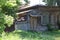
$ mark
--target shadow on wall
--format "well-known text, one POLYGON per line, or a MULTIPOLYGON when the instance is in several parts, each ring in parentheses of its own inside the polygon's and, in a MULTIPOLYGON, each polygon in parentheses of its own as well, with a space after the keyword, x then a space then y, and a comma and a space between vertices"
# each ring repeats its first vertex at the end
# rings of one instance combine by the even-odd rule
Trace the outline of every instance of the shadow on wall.
POLYGON ((60 30, 60 22, 57 22, 58 27, 60 30))

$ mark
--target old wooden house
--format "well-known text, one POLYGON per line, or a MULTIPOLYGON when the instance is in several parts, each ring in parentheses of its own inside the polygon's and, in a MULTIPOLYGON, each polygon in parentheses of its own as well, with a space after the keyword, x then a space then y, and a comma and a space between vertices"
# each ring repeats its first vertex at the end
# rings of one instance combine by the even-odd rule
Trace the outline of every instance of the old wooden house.
POLYGON ((58 27, 57 23, 60 22, 60 7, 56 6, 47 6, 35 5, 36 6, 31 6, 20 9, 19 8, 19 13, 16 14, 18 14, 18 18, 16 22, 15 29, 18 30, 16 29, 29 30, 34 30, 38 31, 43 30, 47 30, 47 24, 51 24, 51 28, 58 28, 58 27))

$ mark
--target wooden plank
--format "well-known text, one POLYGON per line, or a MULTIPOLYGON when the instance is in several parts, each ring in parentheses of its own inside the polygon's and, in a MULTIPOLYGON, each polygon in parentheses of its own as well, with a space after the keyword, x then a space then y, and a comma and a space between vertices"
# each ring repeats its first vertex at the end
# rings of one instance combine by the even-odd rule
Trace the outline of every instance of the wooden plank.
POLYGON ((34 21, 32 17, 30 17, 30 30, 33 30, 34 25, 32 24, 34 24, 33 21, 34 21))
POLYGON ((32 25, 34 25, 33 29, 36 30, 37 26, 37 18, 38 17, 34 18, 34 24, 32 25))
POLYGON ((26 7, 22 9, 19 9, 18 12, 27 11, 27 10, 36 9, 40 9, 38 10, 43 11, 54 12, 59 12, 60 11, 60 7, 58 6, 46 6, 36 5, 34 6, 26 7))

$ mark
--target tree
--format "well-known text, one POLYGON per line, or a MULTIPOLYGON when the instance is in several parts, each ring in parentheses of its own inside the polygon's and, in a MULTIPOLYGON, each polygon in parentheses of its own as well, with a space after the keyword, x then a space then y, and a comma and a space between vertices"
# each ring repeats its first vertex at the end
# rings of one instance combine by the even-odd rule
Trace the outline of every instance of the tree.
MULTIPOLYGON (((2 33, 6 27, 5 24, 7 24, 9 28, 13 23, 14 19, 16 18, 16 14, 18 6, 20 6, 21 2, 18 1, 20 0, 16 1, 18 0, 0 0, 0 31, 1 35, 2 33), (11 2, 14 1, 16 2, 11 2)), ((27 2, 27 1, 26 0, 26 2, 27 2)))
POLYGON ((0 0, 0 31, 1 35, 2 33, 6 27, 5 24, 6 24, 10 27, 13 23, 14 20, 13 20, 16 14, 16 5, 12 5, 12 3, 8 2, 10 0, 0 0))
POLYGON ((23 0, 27 3, 25 4, 29 4, 29 0, 23 0))
POLYGON ((56 6, 56 2, 58 7, 59 5, 60 7, 60 0, 43 0, 43 2, 46 2, 48 6, 56 6))
MULTIPOLYGON (((60 0, 42 0, 47 3, 47 6, 56 6, 60 6, 60 0), (56 5, 56 4, 57 4, 58 5, 56 5)), ((57 15, 58 19, 57 24, 59 27, 60 29, 60 24, 59 17, 60 15, 59 14, 57 15)), ((49 13, 49 20, 51 23, 51 15, 53 14, 49 13)))

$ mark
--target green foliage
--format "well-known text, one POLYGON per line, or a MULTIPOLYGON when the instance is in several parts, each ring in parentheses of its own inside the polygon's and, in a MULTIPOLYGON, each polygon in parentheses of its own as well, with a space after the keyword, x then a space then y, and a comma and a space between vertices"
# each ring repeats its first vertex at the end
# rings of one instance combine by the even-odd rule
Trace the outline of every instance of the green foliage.
POLYGON ((60 30, 60 22, 58 20, 57 25, 60 30))
POLYGON ((51 26, 53 26, 51 24, 47 24, 47 27, 50 32, 52 30, 51 26))
POLYGON ((44 32, 36 32, 24 31, 20 30, 18 31, 19 30, 9 33, 3 33, 2 36, 2 40, 60 40, 60 31, 54 31, 50 32, 52 31, 44 32))
POLYGON ((5 16, 6 15, 0 12, 0 24, 4 24, 5 22, 4 18, 5 16))
MULTIPOLYGON (((22 4, 21 0, 16 0, 16 2, 18 5, 18 6, 22 5, 22 4)), ((29 2, 28 0, 22 0, 25 1, 26 6, 29 2)))
POLYGON ((57 1, 57 5, 60 6, 60 0, 55 0, 57 1))
POLYGON ((27 0, 23 0, 27 3, 29 3, 29 1, 27 0))
POLYGON ((5 19, 4 17, 5 21, 5 24, 9 25, 7 26, 9 27, 13 24, 14 20, 15 19, 11 16, 5 15, 5 19))
POLYGON ((0 0, 0 5, 1 5, 5 4, 8 0, 0 0))
POLYGON ((56 2, 59 7, 60 5, 60 0, 42 0, 47 3, 48 6, 56 6, 56 2))
POLYGON ((13 23, 13 21, 15 17, 17 9, 17 4, 11 3, 13 2, 8 2, 8 0, 0 0, 1 1, 0 4, 0 33, 2 33, 6 27, 5 24, 9 25, 7 26, 10 27, 13 23), (13 17, 12 18, 12 16, 13 16, 13 17))
POLYGON ((17 4, 15 4, 7 2, 8 3, 4 3, 6 4, 1 6, 3 7, 0 8, 2 8, 2 12, 8 15, 10 15, 14 17, 15 17, 17 9, 17 4))
POLYGON ((20 5, 18 6, 22 5, 22 2, 20 0, 16 0, 17 5, 20 5))
POLYGON ((0 33, 2 33, 6 27, 5 24, 9 25, 7 26, 9 27, 13 24, 14 18, 11 16, 5 15, 4 13, 0 13, 0 33))
MULTIPOLYGON (((12 0, 10 1, 12 2, 9 2, 10 0, 0 0, 0 33, 2 33, 6 27, 5 24, 6 24, 10 27, 13 23, 13 21, 16 17, 17 7, 18 9, 18 4, 21 4, 21 2, 19 2, 19 0, 13 0, 16 1, 15 3, 11 1, 14 1, 12 0)), ((20 6, 21 5, 19 5, 19 6, 20 6)))
POLYGON ((5 26, 4 23, 5 25, 5 20, 4 19, 5 15, 4 14, 0 12, 0 33, 2 33, 5 27, 5 26))
POLYGON ((4 32, 5 26, 4 24, 0 24, 0 34, 2 34, 3 30, 4 32))

